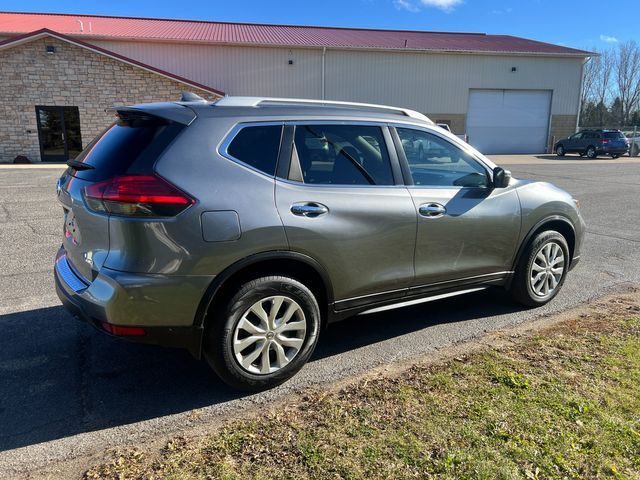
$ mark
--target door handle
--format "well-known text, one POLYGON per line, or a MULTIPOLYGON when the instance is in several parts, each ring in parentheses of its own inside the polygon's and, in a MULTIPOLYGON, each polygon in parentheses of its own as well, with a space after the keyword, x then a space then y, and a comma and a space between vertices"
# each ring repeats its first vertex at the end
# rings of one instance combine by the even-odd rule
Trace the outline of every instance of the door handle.
POLYGON ((446 208, 442 205, 438 203, 427 203, 429 204, 424 204, 419 207, 419 211, 420 215, 429 218, 437 218, 441 217, 446 214, 446 208))
POLYGON ((314 218, 325 214, 329 212, 329 209, 325 206, 321 204, 313 202, 300 202, 292 205, 290 210, 294 215, 307 217, 314 218))

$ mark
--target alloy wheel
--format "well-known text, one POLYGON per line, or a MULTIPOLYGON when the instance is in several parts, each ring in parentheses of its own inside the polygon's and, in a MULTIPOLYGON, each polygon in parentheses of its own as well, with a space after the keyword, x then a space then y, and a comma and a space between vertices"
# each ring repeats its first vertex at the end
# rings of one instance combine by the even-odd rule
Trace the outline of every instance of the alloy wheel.
POLYGON ((538 251, 530 267, 529 278, 530 287, 535 294, 541 297, 546 297, 552 294, 558 286, 564 273, 565 265, 565 257, 562 249, 558 243, 550 242, 543 245, 538 251))
POLYGON ((304 343, 307 327, 307 321, 302 307, 292 298, 278 295, 264 298, 254 303, 242 316, 235 327, 232 340, 235 359, 243 369, 253 374, 266 375, 276 372, 290 363, 300 351, 304 343))

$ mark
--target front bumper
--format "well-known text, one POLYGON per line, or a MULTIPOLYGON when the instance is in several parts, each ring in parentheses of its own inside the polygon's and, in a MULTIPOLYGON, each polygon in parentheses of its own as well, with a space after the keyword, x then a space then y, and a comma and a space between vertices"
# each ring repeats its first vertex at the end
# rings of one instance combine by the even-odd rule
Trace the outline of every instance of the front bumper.
POLYGON ((109 334, 104 328, 109 326, 138 327, 144 329, 144 335, 128 336, 120 337, 136 342, 188 349, 196 358, 200 358, 203 326, 195 322, 198 307, 213 277, 178 277, 158 275, 131 274, 113 271, 103 268, 89 285, 74 272, 67 260, 65 251, 62 247, 57 254, 54 269, 54 275, 57 294, 65 308, 75 317, 93 325, 103 332, 109 334))

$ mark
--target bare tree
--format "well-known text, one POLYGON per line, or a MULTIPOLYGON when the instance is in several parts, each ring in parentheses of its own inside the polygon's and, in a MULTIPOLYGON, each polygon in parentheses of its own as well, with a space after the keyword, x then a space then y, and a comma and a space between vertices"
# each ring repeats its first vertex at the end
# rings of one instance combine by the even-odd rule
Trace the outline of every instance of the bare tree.
POLYGON ((600 54, 596 49, 592 49, 595 54, 586 61, 583 71, 583 78, 581 98, 581 111, 584 111, 587 103, 594 101, 594 86, 600 74, 600 54))
POLYGON ((635 41, 628 41, 619 45, 616 54, 614 72, 614 79, 617 89, 617 94, 620 98, 622 109, 621 122, 624 124, 628 122, 632 113, 639 103, 640 99, 640 48, 635 41))
POLYGON ((615 59, 614 53, 610 50, 602 50, 598 59, 598 71, 592 86, 593 92, 594 103, 599 106, 599 121, 600 125, 604 125, 604 115, 605 109, 601 107, 607 104, 611 93, 612 74, 614 69, 615 59))

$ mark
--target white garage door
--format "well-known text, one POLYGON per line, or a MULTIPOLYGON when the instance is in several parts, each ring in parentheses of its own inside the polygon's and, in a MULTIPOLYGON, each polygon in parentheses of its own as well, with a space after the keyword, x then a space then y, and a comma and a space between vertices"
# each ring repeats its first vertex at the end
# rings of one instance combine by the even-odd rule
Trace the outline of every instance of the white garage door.
POLYGON ((528 91, 508 90, 470 90, 467 120, 467 133, 471 144, 483 153, 487 154, 508 153, 544 153, 546 149, 551 100, 551 92, 532 90, 528 91))

